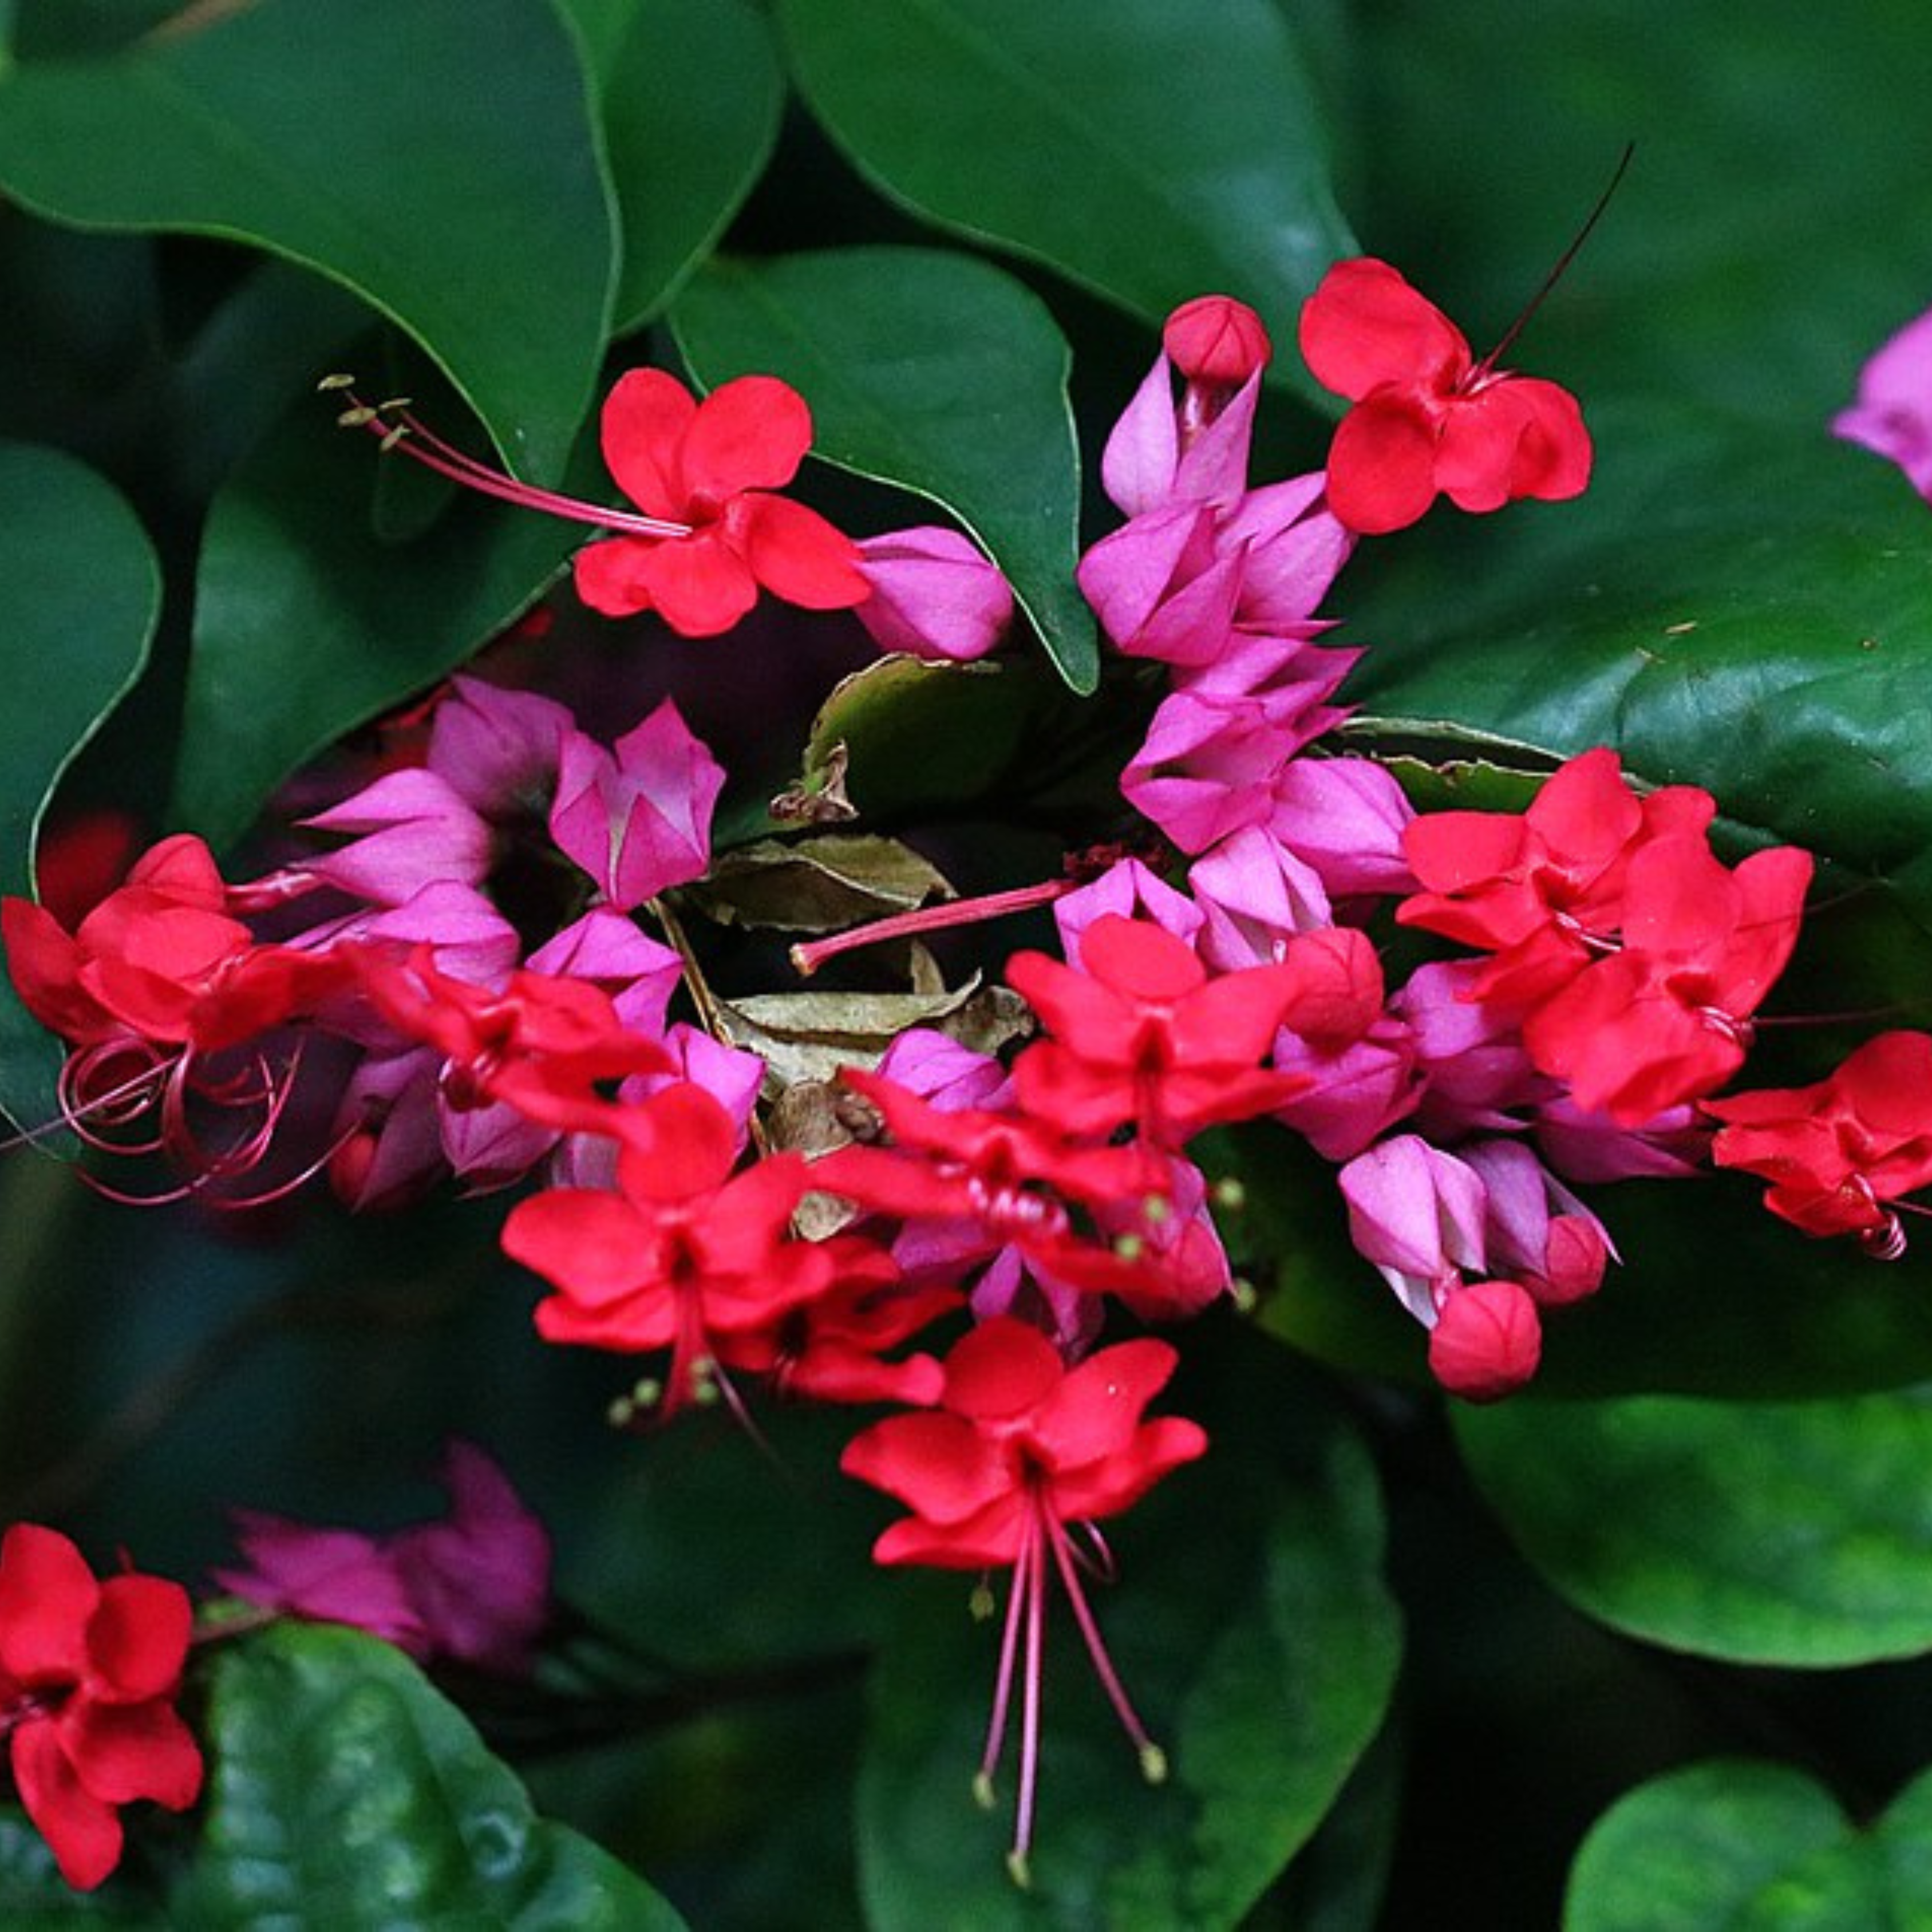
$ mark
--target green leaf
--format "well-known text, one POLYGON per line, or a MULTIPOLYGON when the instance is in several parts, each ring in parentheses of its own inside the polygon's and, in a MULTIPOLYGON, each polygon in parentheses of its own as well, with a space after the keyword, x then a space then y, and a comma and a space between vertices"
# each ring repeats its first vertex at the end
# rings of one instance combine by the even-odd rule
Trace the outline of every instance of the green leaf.
MULTIPOLYGON (((142 526, 118 492, 93 472, 59 452, 24 444, 0 442, 0 606, 8 612, 6 649, 0 653, 0 892, 19 896, 30 891, 32 850, 49 800, 68 765, 132 685, 145 662, 160 608, 159 566, 142 526)), ((53 1118, 58 1047, 22 1010, 3 975, 0 976, 0 1107, 20 1126, 41 1124, 53 1118)))
POLYGON ((1731 1932, 1862 1932, 1866 1928, 1919 1925, 1932 1919, 1932 1775, 1921 1775, 1872 1826, 1855 1827, 1828 1793, 1802 1772, 1757 1760, 1720 1760, 1696 1765, 1653 1780, 1628 1794, 1598 1821, 1576 1856, 1566 1897, 1563 1932, 1699 1932, 1720 1925, 1731 1932))
POLYGON ((1561 252, 1628 141, 1635 163, 1588 246, 1510 359, 1519 368, 1593 388, 1646 387, 1710 398, 1760 416, 1818 424, 1850 398, 1861 360, 1928 301, 1924 256, 1898 238, 1932 232, 1932 176, 1916 144, 1898 134, 1915 112, 1932 52, 1932 20, 1915 0, 1871 0, 1855 24, 1811 0, 1760 0, 1745 13, 1712 3, 1646 10, 1639 32, 1622 0, 1552 0, 1531 10, 1505 0, 1442 7, 1424 0, 1354 9, 1362 72, 1372 76, 1372 204, 1355 211, 1378 246, 1456 317, 1480 350, 1497 338, 1561 252))
POLYGON ((792 842, 764 840, 727 852, 686 893, 707 916, 718 922, 820 934, 909 910, 931 898, 955 896, 944 876, 927 860, 900 842, 870 835, 825 833, 792 842))
POLYGON ((371 528, 370 496, 380 459, 373 440, 334 429, 326 408, 314 404, 283 424, 215 496, 204 535, 173 818, 220 845, 240 835, 287 772, 350 729, 442 676, 515 618, 560 572, 583 536, 580 527, 466 497, 450 505, 425 532, 410 542, 386 542, 371 528))
POLYGON ((1175 1474, 1107 1534, 1118 1556, 1118 1586, 1093 1590, 1096 1615, 1130 1696, 1171 1759, 1168 1782, 1150 1788, 1092 1675, 1063 1598, 1051 1604, 1038 1819, 1030 1892, 1016 1890, 1004 1869, 1013 1791, 1011 1760, 999 1774, 1000 1810, 989 1816, 973 1807, 970 1786, 985 1733, 1000 1633, 968 1615, 966 1579, 904 1582, 910 1601, 878 1667, 859 1792, 862 1885, 874 1932, 914 1927, 1210 1928, 1234 1925, 1315 1831, 1382 1719, 1400 1650, 1396 1614, 1380 1581, 1382 1516, 1373 1474, 1358 1444, 1316 1390, 1242 1332, 1234 1370, 1210 1402, 1184 1390, 1175 1404, 1204 1417, 1214 1445, 1206 1461, 1175 1474))
POLYGON ((1751 1405, 1661 1396, 1582 1404, 1517 1398, 1488 1410, 1457 1410, 1456 1432, 1472 1475, 1528 1558, 1562 1594, 1602 1622, 1672 1648, 1744 1662, 1825 1667, 1910 1654, 1932 1647, 1932 1501, 1922 1475, 1932 1450, 1932 1387, 1843 1400, 1751 1405), (1592 1496, 1616 1499, 1610 1508, 1583 1506, 1592 1496))
POLYGON ((1220 0, 1210 17, 1166 0, 1114 0, 1102 10, 1052 0, 780 0, 778 12, 799 85, 816 116, 861 171, 887 194, 937 221, 1041 260, 1152 322, 1192 296, 1223 292, 1249 302, 1283 335, 1330 262, 1358 251, 1330 196, 1324 128, 1294 36, 1268 0, 1220 0))
POLYGON ((488 1752, 470 1724, 395 1648, 358 1632, 327 1626, 284 1626, 226 1649, 216 1666, 210 1715, 211 1784, 200 1857, 175 1901, 182 1922, 209 1932, 332 1932, 409 1924, 506 1932, 678 1932, 680 1917, 636 1875, 578 1834, 536 1816, 517 1778, 488 1752))
POLYGON ((925 250, 876 248, 796 254, 758 263, 712 262, 687 284, 670 316, 682 354, 706 387, 754 370, 784 377, 807 398, 816 424, 815 453, 840 467, 911 490, 948 509, 999 563, 1067 684, 1083 694, 1094 688, 1100 666, 1094 619, 1072 580, 1078 550, 1080 462, 1066 390, 1070 352, 1051 316, 1038 299, 1004 272, 963 256, 925 250))
POLYGON ((742 0, 562 0, 585 38, 590 68, 599 91, 608 160, 623 226, 622 264, 615 295, 614 334, 626 334, 651 320, 715 245, 764 170, 776 140, 786 89, 764 17, 742 0))
POLYGON ((140 1890, 124 1877, 111 1880, 103 1889, 87 1894, 76 1893, 62 1879, 51 1852, 37 1831, 14 1806, 0 1804, 0 1922, 11 1932, 96 1932, 96 1928, 124 1928, 124 1932, 163 1932, 172 1922, 161 1906, 144 1898, 140 1890))
POLYGON ((1866 878, 1889 878, 1918 918, 1932 926, 1932 712, 1922 701, 1932 671, 1932 515, 1891 467, 1808 425, 1793 434, 1708 412, 1630 404, 1598 412, 1599 472, 1589 494, 1576 503, 1519 510, 1478 529, 1445 510, 1415 542, 1390 548, 1374 575, 1344 583, 1351 626, 1375 640, 1349 690, 1367 709, 1402 721, 1444 718, 1565 755, 1608 742, 1643 780, 1696 782, 1714 791, 1726 818, 1763 837, 1801 843, 1866 878))
POLYGON ((281 254, 342 282, 416 338, 474 406, 514 470, 546 481, 560 471, 588 408, 603 346, 615 260, 610 198, 574 40, 545 0, 338 0, 323 8, 297 0, 257 0, 158 28, 122 51, 93 59, 23 61, 0 80, 0 182, 22 203, 52 218, 83 226, 193 232, 241 241, 281 254))

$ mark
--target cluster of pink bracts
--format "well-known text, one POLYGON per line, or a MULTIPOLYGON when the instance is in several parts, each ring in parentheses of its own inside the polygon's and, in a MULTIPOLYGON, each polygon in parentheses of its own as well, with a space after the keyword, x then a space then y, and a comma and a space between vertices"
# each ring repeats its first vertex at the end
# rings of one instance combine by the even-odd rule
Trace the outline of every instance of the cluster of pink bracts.
MULTIPOLYGON (((878 1560, 1012 1573, 982 1783, 989 1789, 1016 1680, 1024 1718, 1015 1872, 1030 1847, 1044 1600, 1061 1591, 1149 1777, 1162 1762, 1109 1661, 1084 1593, 1093 1528, 1208 1445, 1192 1422, 1144 1416, 1178 1360, 1166 1340, 1106 1340, 1109 1322, 1178 1322, 1234 1291, 1214 1214, 1228 1196, 1188 1155, 1204 1129, 1267 1118, 1334 1162, 1354 1244, 1425 1329, 1437 1379, 1472 1400, 1502 1396, 1535 1372, 1544 1310, 1594 1293, 1615 1249, 1571 1184, 1697 1172, 1708 1152, 1771 1182, 1768 1205, 1800 1227, 1898 1251, 1898 1198, 1932 1180, 1932 1040, 1888 1034, 1815 1088, 1711 1098, 1743 1065, 1755 1013, 1792 950, 1811 866, 1791 848, 1723 865, 1710 849, 1711 796, 1683 785, 1640 794, 1604 750, 1563 766, 1524 812, 1414 812, 1380 764, 1310 749, 1346 715, 1333 700, 1359 652, 1324 645, 1319 608, 1358 537, 1413 523, 1440 493, 1471 510, 1582 490, 1591 449, 1574 398, 1474 360, 1454 325, 1383 264, 1335 268, 1301 319, 1310 367, 1351 401, 1325 472, 1252 487, 1248 449, 1269 343, 1252 313, 1221 297, 1187 304, 1106 446, 1102 478, 1125 521, 1084 556, 1078 581, 1118 650, 1166 667, 1167 691, 1120 785, 1171 860, 1126 860, 1052 898, 1064 958, 1022 952, 1005 969, 1040 1031, 1010 1063, 920 1029, 843 1077, 848 1143, 817 1155, 769 1145, 758 1124, 764 1062, 671 1012, 689 963, 667 896, 707 874, 722 769, 668 700, 608 744, 554 698, 459 676, 435 700, 420 752, 305 822, 320 849, 236 884, 192 836, 165 839, 86 904, 0 908, 9 974, 28 1008, 68 1042, 63 1116, 92 1148, 165 1162, 175 1197, 259 1202, 321 1174, 352 1208, 395 1208, 447 1178, 478 1192, 533 1181, 504 1221, 504 1250, 549 1285, 535 1317, 544 1338, 660 1358, 659 1412, 769 1387, 822 1401, 898 1406, 854 1436, 843 1466, 910 1510, 878 1540, 878 1560), (1388 985, 1368 928, 1388 914, 1466 948, 1388 985), (537 930, 499 888, 536 867, 566 912, 537 930)), ((579 591, 602 611, 655 610, 688 636, 728 630, 764 592, 812 609, 855 608, 886 648, 964 658, 992 648, 1012 610, 998 573, 957 536, 913 531, 857 545, 782 495, 811 439, 803 402, 772 378, 745 377, 697 403, 668 376, 644 370, 620 382, 604 413, 606 454, 636 514, 556 499, 490 476, 410 418, 356 403, 350 416, 462 482, 613 531, 578 558, 579 591)), ((0 1556, 0 1720, 22 1795, 76 1885, 98 1883, 118 1855, 118 1803, 192 1802, 200 1770, 168 1706, 187 1643, 185 1598, 151 1578, 93 1583, 63 1539, 22 1526, 0 1556)), ((459 1460, 454 1541, 372 1540, 244 1519, 252 1569, 218 1580, 263 1604, 358 1622, 424 1652, 452 1594, 503 1612, 447 1652, 516 1668, 540 1619, 548 1549, 494 1473, 459 1460)))

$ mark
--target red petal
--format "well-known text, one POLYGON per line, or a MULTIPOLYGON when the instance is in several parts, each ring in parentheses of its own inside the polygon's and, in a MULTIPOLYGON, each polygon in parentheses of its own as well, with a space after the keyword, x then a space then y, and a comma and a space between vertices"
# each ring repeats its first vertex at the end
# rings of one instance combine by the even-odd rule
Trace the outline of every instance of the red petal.
POLYGON ((86 1627, 99 1602, 99 1587, 86 1560, 71 1540, 58 1532, 23 1522, 11 1526, 0 1540, 0 1670, 29 1685, 50 1681, 79 1681, 87 1670, 86 1627))
POLYGON ((683 481, 692 498, 704 497, 716 505, 746 489, 780 489, 791 480, 812 442, 811 414, 802 397, 787 383, 770 376, 749 375, 724 383, 704 398, 684 439, 682 455, 683 481))
POLYGON ((616 1195, 593 1189, 554 1189, 526 1199, 513 1208, 504 1222, 500 1242, 505 1253, 592 1307, 601 1306, 638 1292, 652 1281, 649 1223, 629 1203, 616 1195))
POLYGON ((152 1801, 176 1810, 193 1804, 200 1794, 202 1772, 201 1753, 191 1733, 169 1702, 157 1697, 137 1705, 105 1705, 90 1701, 71 1705, 58 1720, 63 1746, 82 1783, 95 1797, 116 1805, 140 1798, 152 1801))
POLYGON ((709 1194, 722 1186, 736 1162, 736 1131, 730 1114, 708 1090, 690 1082, 678 1082, 649 1098, 638 1110, 643 1138, 620 1153, 619 1174, 626 1192, 639 1203, 670 1204, 709 1194))
POLYGON ((1165 1342, 1144 1337, 1102 1349, 1072 1370, 1042 1407, 1031 1432, 1058 1470, 1069 1470, 1118 1455, 1132 1442, 1146 1406, 1171 1378, 1179 1359, 1176 1351, 1165 1342))
POLYGON ((1338 428, 1329 452, 1326 491, 1328 507, 1344 526, 1360 535, 1386 534, 1412 525, 1427 512, 1438 490, 1436 473, 1438 430, 1434 416, 1407 392, 1391 388, 1376 391, 1349 412, 1338 428))
POLYGON ((747 562, 759 583, 774 596, 800 608, 818 610, 847 608, 862 602, 872 594, 872 586, 860 568, 862 554, 857 545, 817 512, 786 497, 758 494, 741 499, 742 537, 747 562))
POLYGON ((652 594, 644 563, 658 545, 657 541, 622 536, 590 544, 577 553, 573 561, 574 585, 579 599, 588 608, 609 617, 634 616, 653 608, 652 594))
POLYGON ((1299 338, 1303 356, 1318 382, 1341 395, 1356 400, 1384 382, 1447 388, 1469 368, 1472 357, 1466 339, 1453 322, 1389 265, 1371 257, 1340 262, 1330 268, 1301 312, 1299 338))
POLYGON ((1058 1352, 1038 1328, 1011 1317, 997 1316, 977 1325, 955 1346, 946 1360, 945 1406, 960 1415, 980 1421, 1006 1421, 1027 1414, 1049 1397, 1060 1385, 1066 1372, 1058 1352))
POLYGON ((1172 933, 1148 922, 1110 914, 1096 918, 1080 937, 1079 959, 1087 973, 1135 1001, 1176 1001, 1204 985, 1208 972, 1190 945, 1172 933))
POLYGON ((852 1438, 840 1459, 843 1472, 896 1496, 930 1522, 941 1524, 962 1522, 1014 1488, 1014 1475, 1000 1448, 968 1421, 956 1415, 934 1412, 888 1418, 852 1438))
MULTIPOLYGON (((1646 825, 1645 811, 1622 774, 1616 752, 1608 748, 1599 747, 1567 761, 1544 783, 1525 813, 1525 822, 1549 850, 1573 870, 1595 871, 1607 866, 1646 825)), ((1686 795, 1684 802, 1690 804, 1690 788, 1675 788, 1671 790, 1686 795)), ((1700 829, 1677 826, 1673 819, 1668 830, 1700 829)))
POLYGON ((717 636, 732 628, 757 602, 758 584, 748 564, 714 529, 707 528, 687 538, 668 541, 655 546, 638 565, 639 576, 649 589, 652 604, 674 630, 688 638, 717 636))
POLYGON ((1204 1454, 1209 1443, 1204 1431, 1190 1419, 1171 1416, 1156 1418, 1138 1430, 1126 1452, 1113 1459, 1055 1480, 1052 1489, 1052 1504, 1064 1520, 1096 1521, 1128 1509, 1171 1470, 1204 1454))
POLYGON ((44 1719, 22 1724, 12 1738, 11 1765, 22 1805, 53 1852, 64 1880, 78 1891, 91 1891, 103 1882, 119 1862, 123 1846, 123 1831, 114 1808, 86 1791, 62 1750, 54 1723, 44 1719))
POLYGON ((664 370, 647 368, 629 371, 615 384, 604 404, 601 421, 602 444, 605 464, 624 494, 649 516, 686 521, 689 493, 680 462, 680 444, 698 413, 698 406, 684 386, 664 370))
POLYGON ((173 1689, 185 1660, 193 1614, 187 1592, 180 1585, 154 1576, 124 1575, 109 1578, 100 1588, 99 1606, 88 1624, 87 1636, 92 1688, 116 1702, 136 1702, 167 1694, 173 1689))

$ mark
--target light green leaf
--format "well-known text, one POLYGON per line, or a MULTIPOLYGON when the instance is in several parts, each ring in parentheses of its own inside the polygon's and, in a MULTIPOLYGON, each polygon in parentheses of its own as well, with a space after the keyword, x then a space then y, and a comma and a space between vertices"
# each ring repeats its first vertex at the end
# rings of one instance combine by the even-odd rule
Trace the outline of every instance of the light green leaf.
POLYGON ((1922 1475, 1932 1450, 1932 1387, 1848 1400, 1771 1404, 1653 1397, 1570 1404, 1519 1396, 1491 1409, 1456 1412, 1456 1435, 1473 1476, 1530 1561, 1562 1594, 1594 1618, 1654 1642, 1736 1661, 1826 1668, 1910 1654, 1932 1648, 1932 1498, 1922 1475), (1590 1497, 1615 1499, 1612 1507, 1587 1507, 1590 1497))
POLYGON ((466 1719, 393 1646, 344 1628, 284 1625, 226 1649, 216 1666, 208 1724, 211 1767, 206 1820, 196 1862, 173 1900, 180 1921, 205 1932, 358 1932, 406 1924, 501 1932, 680 1932, 679 1916, 636 1875, 579 1834, 536 1816, 518 1779, 489 1753, 466 1719))
POLYGON ((1675 1771, 1630 1792, 1598 1821, 1576 1856, 1566 1896, 1563 1932, 1867 1932, 1867 1928, 1916 1926, 1932 1921, 1932 1776, 1921 1775, 1871 1827, 1855 1827, 1828 1793, 1806 1774, 1788 1767, 1750 1760, 1719 1760, 1675 1771))

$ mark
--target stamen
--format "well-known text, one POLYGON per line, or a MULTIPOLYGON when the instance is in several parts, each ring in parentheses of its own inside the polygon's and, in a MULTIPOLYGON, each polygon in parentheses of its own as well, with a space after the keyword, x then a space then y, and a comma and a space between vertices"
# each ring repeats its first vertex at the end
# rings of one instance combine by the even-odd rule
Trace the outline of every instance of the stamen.
POLYGON ((801 976, 808 977, 827 961, 845 952, 898 938, 1004 916, 1049 904, 1076 890, 1076 880, 1065 878, 988 895, 949 901, 896 914, 790 949, 791 962, 801 976))
POLYGON ((446 479, 485 495, 568 520, 650 538, 682 538, 694 534, 692 525, 601 506, 518 482, 464 452, 435 434, 407 407, 406 398, 377 404, 366 404, 344 380, 325 377, 322 385, 346 392, 350 404, 336 418, 341 427, 364 429, 378 437, 384 454, 399 451, 446 479))

